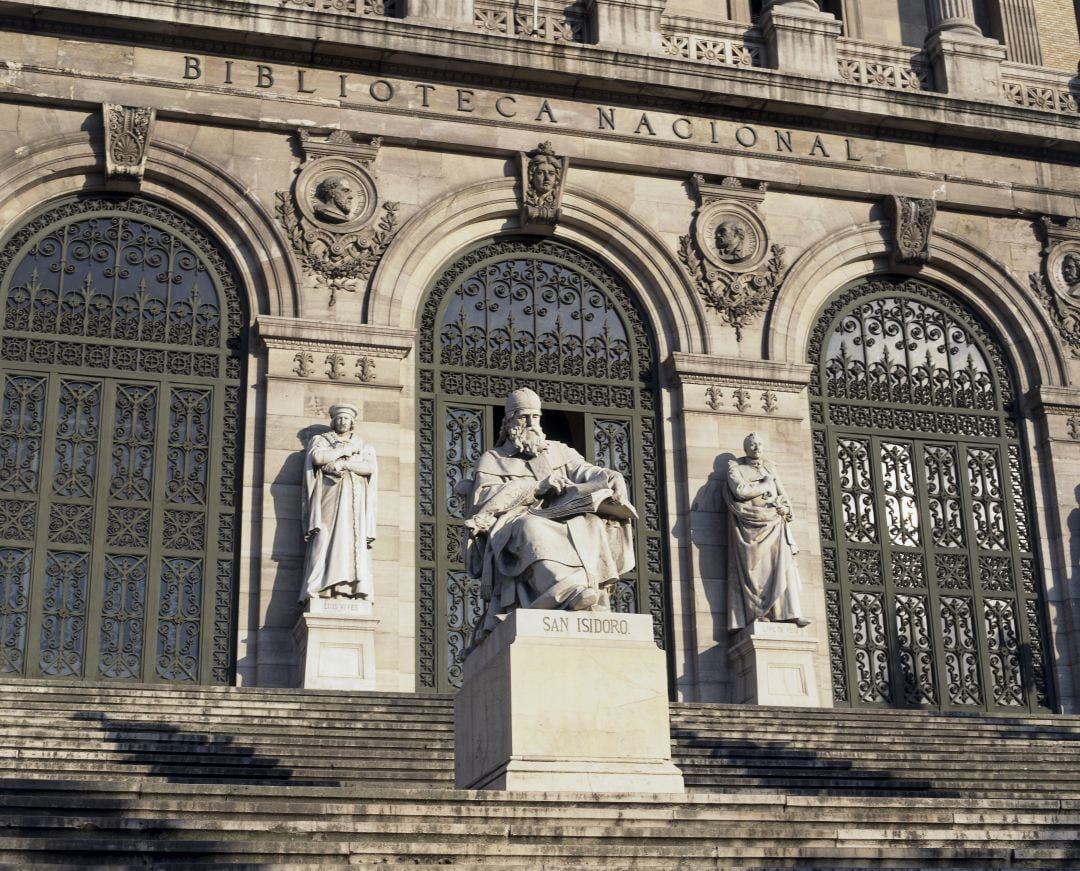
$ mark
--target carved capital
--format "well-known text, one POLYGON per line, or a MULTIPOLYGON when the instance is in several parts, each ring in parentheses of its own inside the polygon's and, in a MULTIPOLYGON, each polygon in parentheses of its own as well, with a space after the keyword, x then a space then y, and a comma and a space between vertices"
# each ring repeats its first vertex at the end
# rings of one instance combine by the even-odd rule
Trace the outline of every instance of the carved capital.
POLYGON ((680 238, 679 255, 707 305, 717 311, 725 322, 734 328, 737 340, 741 341, 743 328, 754 320, 766 309, 778 290, 784 265, 782 247, 770 244, 768 232, 757 208, 764 198, 767 190, 765 183, 747 183, 735 178, 725 178, 719 183, 708 183, 703 176, 695 175, 690 180, 691 189, 698 201, 691 234, 680 238))
POLYGON ((135 107, 109 103, 102 103, 105 143, 106 175, 109 180, 126 180, 141 183, 144 174, 148 147, 156 114, 156 109, 145 107, 135 107))
POLYGON ((561 202, 569 165, 569 158, 557 156, 550 142, 543 142, 531 153, 519 152, 519 159, 522 199, 520 218, 522 229, 527 232, 551 233, 561 217, 561 202))
POLYGON ((1060 336, 1075 357, 1080 357, 1080 219, 1057 220, 1045 215, 1039 222, 1044 240, 1042 272, 1030 274, 1031 289, 1038 296, 1053 320, 1060 336))
POLYGON ((277 216, 305 270, 317 283, 330 289, 330 306, 334 305, 338 291, 354 292, 363 288, 396 231, 398 203, 380 202, 375 181, 370 169, 377 157, 381 143, 377 137, 364 144, 348 131, 335 131, 322 138, 302 129, 298 136, 305 158, 291 190, 277 193, 277 216))
POLYGON ((885 199, 884 206, 892 221, 892 248, 890 252, 890 260, 894 267, 900 264, 921 265, 929 261, 931 253, 931 242, 934 222, 936 215, 936 202, 932 199, 924 199, 892 195, 885 199))

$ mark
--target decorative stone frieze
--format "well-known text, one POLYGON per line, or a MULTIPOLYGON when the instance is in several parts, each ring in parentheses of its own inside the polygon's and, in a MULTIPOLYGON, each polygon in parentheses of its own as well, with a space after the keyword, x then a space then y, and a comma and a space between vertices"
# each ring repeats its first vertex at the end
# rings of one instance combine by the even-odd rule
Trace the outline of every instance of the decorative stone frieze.
POLYGON ((664 364, 671 381, 682 388, 684 406, 689 410, 727 415, 745 415, 759 418, 769 416, 787 420, 805 420, 805 391, 810 379, 811 367, 801 364, 792 364, 676 352, 664 364))
POLYGON ((369 144, 360 142, 348 131, 334 131, 326 137, 317 137, 301 129, 298 136, 305 159, 290 191, 277 193, 277 216, 305 270, 319 284, 329 287, 331 307, 335 304, 338 291, 355 292, 364 286, 397 229, 397 202, 383 202, 380 207, 376 185, 370 169, 377 156, 381 142, 376 137, 369 144))
POLYGON ((557 156, 551 143, 543 142, 531 153, 519 153, 522 193, 522 202, 520 218, 522 228, 525 232, 551 233, 561 216, 561 201, 569 166, 569 158, 557 156))
POLYGON ((929 262, 931 251, 931 241, 934 221, 936 216, 936 200, 892 195, 885 199, 884 204, 892 222, 892 246, 889 259, 894 267, 901 264, 912 265, 921 265, 929 262))
POLYGON ((106 173, 108 180, 126 180, 141 183, 145 170, 146 158, 156 112, 155 108, 128 106, 110 103, 102 103, 105 140, 106 173))
POLYGON ((1062 340, 1076 357, 1080 357, 1080 219, 1073 218, 1060 223, 1050 216, 1044 216, 1040 222, 1045 242, 1043 250, 1043 273, 1031 273, 1030 280, 1032 289, 1042 302, 1054 321, 1062 340))
POLYGON ((707 183, 702 175, 694 175, 690 182, 698 202, 691 234, 680 238, 679 255, 707 305, 719 313, 723 321, 735 329, 737 340, 741 341, 743 329, 752 322, 766 309, 778 290, 784 265, 784 248, 770 244, 767 230, 757 208, 767 192, 765 183, 745 184, 738 179, 729 177, 718 184, 707 183))

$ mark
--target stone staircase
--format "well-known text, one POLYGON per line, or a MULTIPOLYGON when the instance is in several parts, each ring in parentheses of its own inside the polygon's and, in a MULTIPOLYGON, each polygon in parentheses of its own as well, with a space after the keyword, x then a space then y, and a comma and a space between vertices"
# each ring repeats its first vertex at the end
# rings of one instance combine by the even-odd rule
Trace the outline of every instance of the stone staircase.
POLYGON ((1001 718, 884 711, 876 713, 679 704, 672 706, 673 749, 690 791, 685 797, 454 792, 450 697, 209 688, 161 689, 79 684, 0 683, 0 868, 314 868, 386 865, 546 871, 582 869, 900 869, 1080 868, 1080 718, 1001 718))

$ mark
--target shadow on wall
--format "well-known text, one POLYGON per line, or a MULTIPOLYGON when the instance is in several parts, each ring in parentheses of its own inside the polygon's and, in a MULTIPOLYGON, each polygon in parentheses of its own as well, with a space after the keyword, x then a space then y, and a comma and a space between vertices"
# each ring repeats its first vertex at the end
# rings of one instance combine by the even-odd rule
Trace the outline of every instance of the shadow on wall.
POLYGON ((694 576, 700 580, 712 619, 711 640, 713 644, 699 655, 699 680, 703 688, 702 701, 730 702, 730 677, 727 672, 728 631, 727 626, 727 514, 723 493, 727 483, 727 466, 736 456, 726 451, 715 458, 712 473, 694 497, 690 513, 690 529, 695 557, 694 576))

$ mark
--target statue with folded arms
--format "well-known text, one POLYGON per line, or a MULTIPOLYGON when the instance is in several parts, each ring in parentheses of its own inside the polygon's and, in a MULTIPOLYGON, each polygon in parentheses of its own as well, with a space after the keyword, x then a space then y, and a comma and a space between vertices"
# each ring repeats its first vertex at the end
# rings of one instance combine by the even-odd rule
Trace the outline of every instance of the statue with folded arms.
POLYGON ((757 433, 750 433, 744 441, 745 456, 729 462, 727 484, 724 493, 729 519, 728 574, 728 603, 729 629, 735 631, 758 621, 792 622, 801 627, 810 624, 803 616, 800 599, 801 585, 795 558, 798 552, 791 531, 792 511, 790 502, 773 465, 763 458, 764 441, 757 433))
POLYGON ((506 614, 517 608, 605 611, 610 609, 609 590, 620 575, 632 569, 635 563, 632 524, 637 514, 627 500, 627 486, 620 472, 589 464, 573 448, 556 441, 548 441, 540 427, 541 411, 539 395, 525 387, 507 396, 505 417, 497 446, 481 456, 474 474, 465 561, 471 575, 480 579, 482 597, 489 603, 484 619, 474 635, 474 645, 484 638, 506 614))
POLYGON ((378 471, 375 451, 353 429, 358 410, 353 405, 340 404, 330 407, 331 431, 313 436, 309 441, 305 456, 302 517, 307 548, 301 602, 315 596, 371 600, 373 593, 373 574, 370 550, 376 536, 376 512, 378 471))

